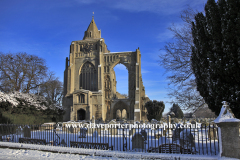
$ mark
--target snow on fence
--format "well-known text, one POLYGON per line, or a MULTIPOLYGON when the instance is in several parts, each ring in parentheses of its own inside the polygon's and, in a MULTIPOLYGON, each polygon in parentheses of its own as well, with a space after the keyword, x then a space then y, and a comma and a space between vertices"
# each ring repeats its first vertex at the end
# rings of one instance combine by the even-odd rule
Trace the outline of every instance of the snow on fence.
POLYGON ((180 124, 174 126, 176 127, 152 128, 144 128, 139 124, 134 128, 105 128, 101 126, 98 128, 74 127, 58 126, 54 124, 50 125, 22 125, 0 124, 0 141, 17 142, 38 144, 45 145, 49 145, 67 147, 82 148, 99 149, 119 151, 138 152, 168 153, 206 155, 217 155, 219 151, 218 130, 216 125, 208 125, 210 126, 203 125, 186 127, 180 124))

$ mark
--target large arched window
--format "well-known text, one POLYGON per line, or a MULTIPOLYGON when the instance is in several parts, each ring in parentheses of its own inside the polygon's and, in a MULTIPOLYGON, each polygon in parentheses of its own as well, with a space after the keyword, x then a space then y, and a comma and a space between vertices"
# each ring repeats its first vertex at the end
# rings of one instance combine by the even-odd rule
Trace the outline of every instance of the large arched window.
POLYGON ((86 62, 82 67, 80 74, 80 88, 87 90, 96 91, 97 89, 97 77, 95 68, 92 63, 88 62, 86 62))

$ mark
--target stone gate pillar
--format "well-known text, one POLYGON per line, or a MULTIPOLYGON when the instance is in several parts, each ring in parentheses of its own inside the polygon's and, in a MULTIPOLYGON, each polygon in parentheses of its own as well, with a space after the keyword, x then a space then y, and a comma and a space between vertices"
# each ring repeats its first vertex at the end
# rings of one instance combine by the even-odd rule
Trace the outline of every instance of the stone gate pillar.
POLYGON ((218 126, 219 146, 219 153, 221 157, 227 157, 236 158, 240 159, 240 155, 239 132, 239 128, 240 120, 235 118, 228 105, 224 100, 223 105, 221 111, 219 115, 214 121, 218 126))

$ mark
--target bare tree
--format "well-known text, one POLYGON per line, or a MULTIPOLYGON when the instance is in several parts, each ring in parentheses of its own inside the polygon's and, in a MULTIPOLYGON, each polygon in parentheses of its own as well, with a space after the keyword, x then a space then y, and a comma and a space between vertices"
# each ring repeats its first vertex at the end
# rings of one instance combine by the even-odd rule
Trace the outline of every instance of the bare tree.
POLYGON ((42 81, 46 75, 47 69, 45 62, 45 60, 39 57, 34 55, 30 55, 26 53, 15 53, 17 54, 8 53, 6 54, 0 53, 0 90, 4 92, 17 91, 27 93, 37 88, 42 82, 42 81))
POLYGON ((203 105, 205 102, 196 89, 195 76, 194 76, 191 64, 191 55, 192 51, 191 48, 193 44, 193 40, 191 30, 191 24, 194 19, 196 12, 189 7, 189 8, 181 12, 181 18, 184 23, 181 25, 177 26, 173 24, 172 26, 168 28, 173 34, 173 42, 167 42, 164 47, 165 53, 159 56, 160 60, 160 65, 164 67, 167 73, 171 73, 166 77, 169 81, 169 87, 170 91, 169 95, 171 99, 173 99, 171 103, 177 103, 180 107, 184 109, 193 110, 198 107, 203 105))
POLYGON ((48 74, 48 76, 43 84, 40 85, 40 95, 43 95, 48 101, 51 107, 57 106, 61 106, 62 99, 63 93, 63 85, 61 81, 59 81, 58 77, 55 77, 54 72, 53 74, 52 72, 48 74))

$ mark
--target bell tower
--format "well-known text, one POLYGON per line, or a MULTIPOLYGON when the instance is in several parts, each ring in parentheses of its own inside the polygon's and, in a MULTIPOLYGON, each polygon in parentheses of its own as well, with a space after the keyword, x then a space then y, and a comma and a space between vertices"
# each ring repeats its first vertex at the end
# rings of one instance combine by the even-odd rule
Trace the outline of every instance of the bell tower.
POLYGON ((100 39, 101 37, 101 30, 98 30, 98 29, 94 20, 94 16, 93 15, 92 20, 84 34, 83 40, 96 39, 100 39))

